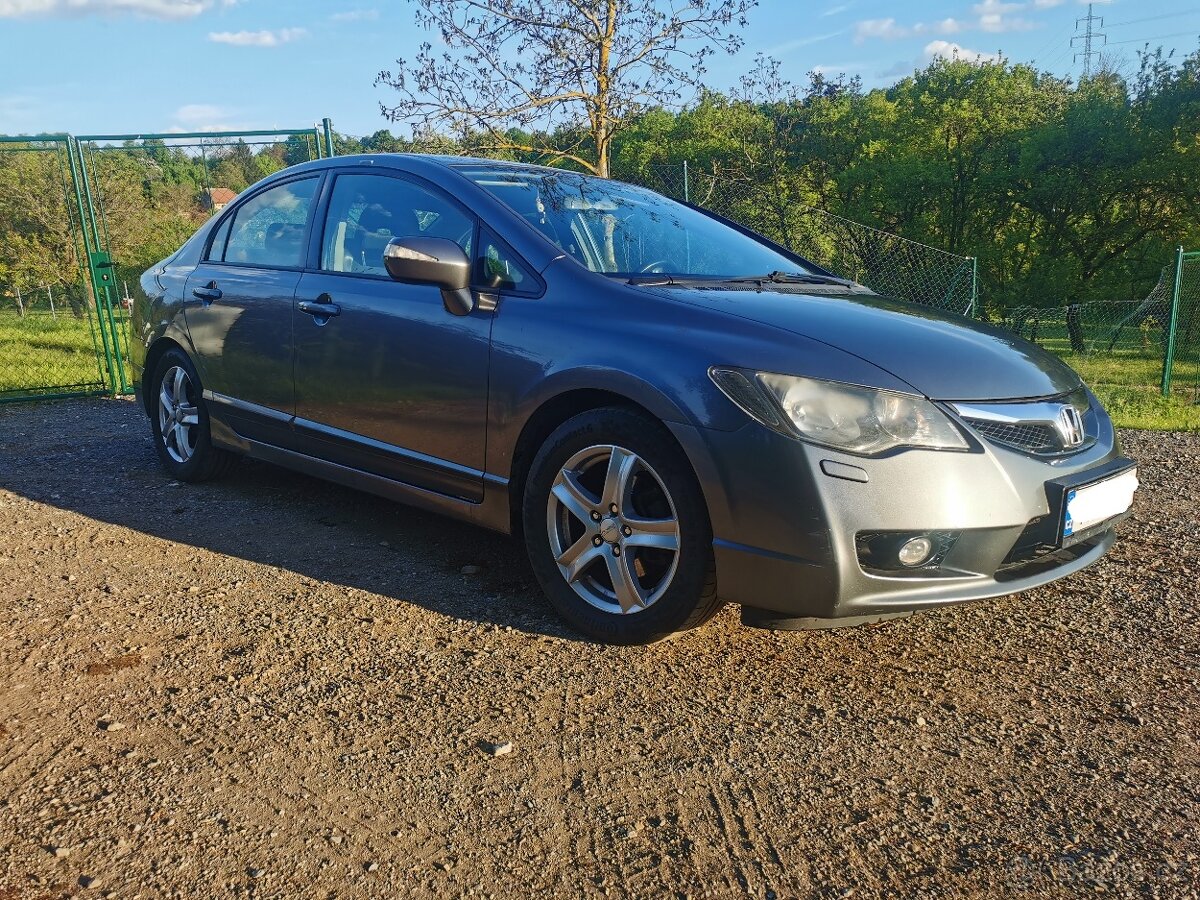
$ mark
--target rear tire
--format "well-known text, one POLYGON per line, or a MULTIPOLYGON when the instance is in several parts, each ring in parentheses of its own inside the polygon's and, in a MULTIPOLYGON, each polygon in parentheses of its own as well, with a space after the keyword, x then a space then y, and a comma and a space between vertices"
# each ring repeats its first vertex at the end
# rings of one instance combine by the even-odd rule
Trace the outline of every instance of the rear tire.
POLYGON ((523 499, 522 516, 527 551, 535 574, 554 607, 573 628, 594 639, 615 644, 646 644, 705 623, 722 608, 716 589, 711 528, 703 496, 688 461, 668 431, 659 422, 639 412, 621 408, 604 408, 581 413, 561 425, 546 441, 532 463, 523 499))
POLYGON ((171 477, 184 482, 201 482, 224 475, 236 459, 236 455, 212 445, 209 413, 203 400, 201 384, 192 362, 181 350, 172 349, 163 354, 148 385, 151 429, 160 462, 171 477))

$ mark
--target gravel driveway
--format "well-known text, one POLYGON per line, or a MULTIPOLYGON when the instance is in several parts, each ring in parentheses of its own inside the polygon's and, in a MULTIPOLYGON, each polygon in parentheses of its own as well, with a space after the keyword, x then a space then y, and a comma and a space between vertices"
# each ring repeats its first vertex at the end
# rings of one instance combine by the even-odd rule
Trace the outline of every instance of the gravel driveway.
POLYGON ((0 408, 0 900, 64 897, 511 897, 528 895, 641 897, 1068 896, 1101 891, 1122 896, 1179 897, 1200 894, 1200 785, 1197 596, 1200 591, 1200 434, 1125 434, 1143 481, 1134 516, 1108 559, 1063 583, 1019 596, 841 632, 775 633, 741 627, 734 608, 703 629, 650 648, 608 648, 581 641, 560 627, 532 580, 520 548, 508 539, 260 464, 243 463, 228 480, 198 487, 173 484, 159 470, 142 413, 128 400, 0 408))

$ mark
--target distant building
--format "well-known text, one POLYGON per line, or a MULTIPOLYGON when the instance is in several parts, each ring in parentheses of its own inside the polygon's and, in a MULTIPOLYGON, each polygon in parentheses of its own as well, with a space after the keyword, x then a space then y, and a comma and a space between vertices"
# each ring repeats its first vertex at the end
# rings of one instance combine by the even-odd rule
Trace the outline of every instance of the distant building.
POLYGON ((227 188, 221 187, 214 187, 206 190, 202 195, 202 202, 205 208, 213 212, 218 212, 222 209, 237 196, 237 193, 227 188))

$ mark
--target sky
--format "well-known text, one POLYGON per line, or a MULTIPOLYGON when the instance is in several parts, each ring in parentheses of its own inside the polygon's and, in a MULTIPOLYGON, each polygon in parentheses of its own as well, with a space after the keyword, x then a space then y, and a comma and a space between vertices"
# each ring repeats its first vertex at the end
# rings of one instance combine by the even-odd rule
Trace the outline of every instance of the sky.
MULTIPOLYGON (((389 101, 386 89, 373 87, 376 74, 400 57, 411 58, 430 34, 416 27, 409 2, 365 0, 0 0, 0 133, 70 132, 75 134, 306 128, 328 115, 342 134, 364 135, 386 127, 408 133, 380 116, 379 101, 389 101)), ((704 82, 717 89, 733 88, 759 52, 779 59, 784 77, 802 83, 808 71, 859 74, 868 88, 890 84, 940 54, 978 58, 1002 55, 1058 74, 1078 77, 1082 64, 1070 39, 1081 32, 1088 5, 1080 0, 761 0, 742 32, 744 46, 736 56, 711 57, 704 82)), ((1200 45, 1200 4, 1194 0, 1115 0, 1094 3, 1095 30, 1107 36, 1107 52, 1130 73, 1136 68, 1136 51, 1147 42, 1186 54, 1200 45)))

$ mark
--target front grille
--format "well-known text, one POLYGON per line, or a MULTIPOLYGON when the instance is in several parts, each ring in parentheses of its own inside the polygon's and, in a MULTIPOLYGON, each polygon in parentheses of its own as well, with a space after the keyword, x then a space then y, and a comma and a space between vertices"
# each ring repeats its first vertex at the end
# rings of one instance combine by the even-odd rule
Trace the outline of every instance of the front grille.
POLYGON ((1013 424, 964 417, 965 421, 982 436, 994 442, 1036 454, 1057 453, 1061 451, 1056 433, 1051 426, 1044 424, 1019 423, 1013 424))
POLYGON ((981 437, 993 443, 1036 456, 1059 456, 1078 452, 1092 445, 1098 437, 1099 420, 1084 389, 1080 389, 1070 394, 1038 400, 984 402, 954 402, 950 404, 967 425, 981 437))

